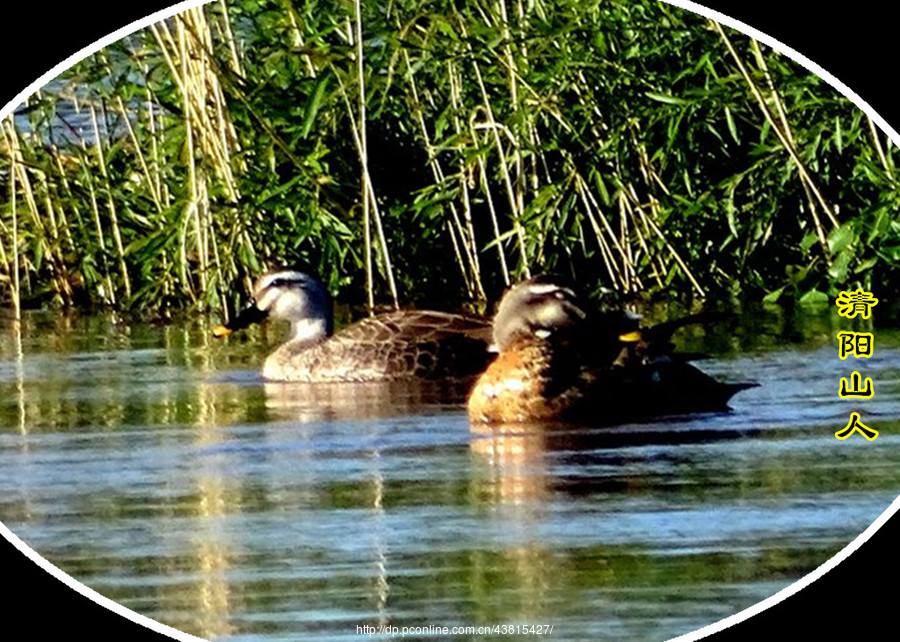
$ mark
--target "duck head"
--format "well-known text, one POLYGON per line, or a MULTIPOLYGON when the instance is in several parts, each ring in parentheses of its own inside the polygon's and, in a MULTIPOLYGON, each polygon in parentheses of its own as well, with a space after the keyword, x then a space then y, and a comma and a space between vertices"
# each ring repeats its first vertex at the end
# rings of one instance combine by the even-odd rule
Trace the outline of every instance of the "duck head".
POLYGON ((555 333, 572 330, 580 325, 588 315, 573 290, 554 281, 548 277, 541 276, 528 279, 517 284, 508 290, 501 300, 494 318, 493 327, 494 347, 501 352, 511 341, 524 335, 531 335, 541 338, 547 338, 555 333))
POLYGON ((222 337, 270 317, 290 321, 292 325, 292 338, 311 341, 324 339, 333 333, 333 315, 331 298, 322 282, 306 273, 293 270, 280 270, 270 272, 260 277, 254 284, 252 297, 247 307, 228 323, 217 326, 212 330, 215 337, 222 337))
POLYGON ((573 341, 582 349, 588 351, 582 356, 605 364, 615 359, 622 347, 636 347, 642 340, 640 325, 640 316, 625 310, 601 312, 587 306, 571 288, 547 276, 538 276, 523 281, 510 288, 501 300, 493 324, 493 348, 500 352, 512 341, 523 336, 534 336, 541 339, 556 338, 564 343, 573 341))

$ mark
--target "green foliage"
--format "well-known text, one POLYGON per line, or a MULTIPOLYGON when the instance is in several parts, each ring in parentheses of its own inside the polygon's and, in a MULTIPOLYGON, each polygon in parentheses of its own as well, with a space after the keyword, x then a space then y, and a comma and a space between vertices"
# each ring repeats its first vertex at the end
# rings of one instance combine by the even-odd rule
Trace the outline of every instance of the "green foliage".
POLYGON ((531 272, 553 271, 576 276, 591 290, 707 295, 720 292, 755 298, 815 301, 855 286, 894 292, 900 256, 897 150, 860 111, 816 76, 744 37, 662 2, 634 1, 405 0, 361 5, 362 74, 353 3, 234 0, 210 4, 131 36, 70 69, 4 125, 0 148, 0 275, 13 299, 24 304, 94 304, 152 312, 174 308, 235 309, 250 278, 272 264, 298 264, 318 273, 348 301, 361 302, 370 279, 380 300, 396 285, 405 302, 449 306, 494 299, 505 284, 531 272))

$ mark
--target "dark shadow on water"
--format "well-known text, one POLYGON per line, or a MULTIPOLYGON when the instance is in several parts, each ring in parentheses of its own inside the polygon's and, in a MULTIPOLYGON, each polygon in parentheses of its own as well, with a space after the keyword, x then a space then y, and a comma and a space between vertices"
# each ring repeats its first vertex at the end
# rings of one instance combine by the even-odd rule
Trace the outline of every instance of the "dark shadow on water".
POLYGON ((473 425, 471 430, 477 439, 507 439, 512 438, 539 439, 547 451, 570 451, 603 450, 653 445, 671 446, 731 440, 758 436, 761 430, 753 428, 740 428, 721 427, 722 420, 735 415, 734 410, 716 412, 648 417, 641 421, 595 427, 560 423, 542 423, 488 426, 473 425), (719 426, 709 425, 714 419, 719 426))

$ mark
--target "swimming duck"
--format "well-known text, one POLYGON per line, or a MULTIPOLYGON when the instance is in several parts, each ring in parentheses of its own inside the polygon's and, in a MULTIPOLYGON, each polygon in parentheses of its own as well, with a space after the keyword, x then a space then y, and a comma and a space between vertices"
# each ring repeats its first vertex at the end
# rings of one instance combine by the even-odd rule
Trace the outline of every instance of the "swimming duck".
POLYGON ((489 351, 491 327, 488 321, 456 314, 433 311, 394 311, 366 318, 336 333, 334 329, 332 300, 321 281, 305 273, 293 270, 278 270, 263 275, 255 282, 251 303, 229 323, 214 327, 213 334, 219 338, 269 317, 289 320, 292 326, 290 338, 266 358, 262 370, 263 378, 274 381, 311 382, 396 381, 422 379, 459 379, 476 376, 483 371, 492 355, 489 351))
POLYGON ((554 421, 574 421, 604 424, 669 413, 726 410, 728 401, 735 393, 756 384, 730 384, 718 382, 687 362, 689 357, 676 354, 669 340, 673 332, 684 325, 704 320, 700 314, 642 330, 638 316, 626 312, 593 313, 581 302, 573 290, 542 276, 518 283, 503 296, 494 319, 493 336, 499 355, 478 379, 466 402, 470 419, 475 424, 491 424, 554 421))

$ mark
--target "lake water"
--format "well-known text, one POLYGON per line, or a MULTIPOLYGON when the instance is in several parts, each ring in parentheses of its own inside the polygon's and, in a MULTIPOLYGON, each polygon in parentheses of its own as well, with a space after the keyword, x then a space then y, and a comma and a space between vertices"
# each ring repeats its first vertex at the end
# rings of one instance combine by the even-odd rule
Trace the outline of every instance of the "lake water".
POLYGON ((699 415, 600 429, 471 432, 463 409, 465 390, 416 387, 264 385, 255 372, 261 355, 278 340, 276 327, 220 342, 210 338, 208 320, 157 325, 122 323, 108 317, 73 318, 33 313, 22 324, 0 320, 0 521, 48 560, 88 586, 137 612, 197 636, 232 641, 359 639, 360 626, 434 627, 550 624, 557 639, 664 640, 730 616, 786 587, 833 556, 885 510, 900 490, 900 333, 876 327, 873 358, 839 360, 835 332, 855 326, 828 309, 792 314, 773 308, 750 311, 726 328, 685 330, 676 337, 682 347, 715 355, 698 365, 722 379, 763 384, 734 398, 732 413, 699 415), (856 368, 874 380, 875 396, 868 400, 841 400, 838 382, 856 368), (842 442, 833 435, 847 423, 852 409, 881 434, 871 443, 858 434, 842 442))

